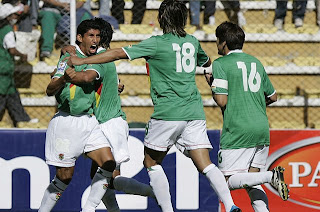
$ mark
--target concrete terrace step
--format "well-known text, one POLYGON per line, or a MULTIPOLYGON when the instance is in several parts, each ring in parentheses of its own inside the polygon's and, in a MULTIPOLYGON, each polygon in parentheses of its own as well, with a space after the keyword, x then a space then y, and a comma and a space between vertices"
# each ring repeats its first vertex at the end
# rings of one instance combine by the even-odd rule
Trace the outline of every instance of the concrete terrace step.
MULTIPOLYGON (((264 10, 262 9, 270 10, 274 10, 276 7, 276 1, 272 0, 270 1, 240 1, 240 8, 246 10, 264 10)), ((155 0, 148 0, 146 6, 147 9, 152 10, 156 10, 160 7, 161 1, 155 0)), ((133 2, 131 1, 125 1, 125 9, 131 10, 133 6, 133 2)), ((308 1, 307 5, 307 9, 311 10, 315 9, 315 5, 314 1, 308 1)), ((216 8, 219 9, 224 9, 224 7, 221 1, 217 1, 216 4, 216 8)), ((292 3, 290 0, 288 3, 288 9, 292 11, 292 3)), ((187 4, 187 7, 189 7, 189 4, 187 4)))

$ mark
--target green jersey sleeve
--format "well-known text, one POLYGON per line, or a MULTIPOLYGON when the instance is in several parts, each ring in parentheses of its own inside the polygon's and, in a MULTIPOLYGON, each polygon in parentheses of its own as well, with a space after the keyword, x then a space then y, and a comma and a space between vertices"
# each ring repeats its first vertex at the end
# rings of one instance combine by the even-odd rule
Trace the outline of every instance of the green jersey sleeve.
POLYGON ((269 97, 272 96, 275 92, 275 90, 268 76, 264 70, 265 78, 264 76, 263 86, 264 92, 268 98, 269 97))
POLYGON ((99 79, 104 77, 105 73, 101 64, 88 64, 84 71, 91 70, 92 70, 96 71, 98 75, 96 79, 96 80, 100 80, 99 79))
POLYGON ((126 53, 130 60, 133 60, 138 58, 142 58, 153 57, 156 53, 157 49, 157 45, 156 36, 155 38, 154 36, 142 41, 139 43, 135 45, 131 45, 129 46, 123 47, 123 49, 126 53))
POLYGON ((57 70, 54 76, 53 77, 53 78, 57 77, 58 78, 62 77, 69 66, 67 64, 67 60, 63 60, 67 57, 71 55, 68 54, 66 54, 62 56, 59 61, 56 68, 57 68, 57 70))
POLYGON ((209 59, 209 58, 202 48, 200 44, 200 42, 198 42, 198 46, 197 61, 197 66, 198 66, 202 67, 205 63, 206 64, 209 59))
POLYGON ((214 80, 213 81, 212 86, 212 90, 214 94, 224 94, 228 95, 228 82, 227 75, 223 69, 219 61, 215 60, 213 64, 212 65, 212 71, 214 80))

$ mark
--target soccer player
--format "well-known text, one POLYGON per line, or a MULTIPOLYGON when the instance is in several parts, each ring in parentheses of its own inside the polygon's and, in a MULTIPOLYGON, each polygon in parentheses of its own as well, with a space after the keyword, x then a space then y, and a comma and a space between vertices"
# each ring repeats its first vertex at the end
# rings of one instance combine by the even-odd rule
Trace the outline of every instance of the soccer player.
POLYGON ((110 50, 95 56, 83 59, 75 57, 71 57, 68 61, 68 65, 75 65, 110 62, 119 59, 127 59, 146 58, 149 68, 151 87, 151 96, 154 106, 154 112, 146 128, 144 164, 148 171, 150 182, 158 202, 163 211, 168 212, 173 211, 168 180, 161 165, 162 161, 171 147, 175 144, 183 148, 193 161, 198 170, 206 176, 210 182, 210 184, 224 204, 227 211, 241 211, 238 207, 234 205, 231 195, 222 173, 211 161, 209 155, 209 151, 212 147, 207 135, 205 116, 201 96, 197 88, 195 81, 195 74, 196 66, 210 66, 211 62, 209 58, 202 49, 198 40, 194 37, 186 33, 184 29, 186 23, 188 11, 185 5, 181 1, 166 0, 161 3, 159 10, 158 19, 160 26, 163 30, 164 34, 160 36, 154 36, 139 43, 140 44, 110 50))
MULTIPOLYGON (((120 176, 120 165, 130 159, 130 155, 127 142, 129 131, 125 113, 121 110, 121 103, 118 91, 124 88, 118 84, 119 81, 114 62, 100 64, 102 71, 100 74, 100 80, 95 81, 96 92, 95 96, 96 100, 93 107, 94 111, 93 111, 99 123, 104 135, 108 140, 111 146, 111 149, 117 165, 113 175, 109 188, 113 188, 117 190, 122 191, 128 194, 133 194, 145 196, 149 196, 155 198, 151 186, 141 183, 134 179, 120 176)), ((109 48, 113 33, 112 26, 106 21, 100 18, 95 18, 94 20, 100 27, 100 42, 97 54, 104 52, 109 48)), ((113 189, 108 189, 102 199, 108 211, 113 212, 118 212, 120 210, 115 197, 115 193, 113 189)), ((84 83, 88 73, 73 72, 71 82, 84 83)), ((68 51, 71 56, 75 54, 73 46, 65 46, 63 52, 68 51)), ((91 176, 93 177, 99 165, 92 161, 91 176)))
POLYGON ((265 166, 269 150, 270 139, 269 136, 269 125, 265 106, 277 101, 277 94, 265 71, 263 66, 257 58, 256 58, 241 51, 245 40, 245 35, 242 29, 237 25, 230 22, 225 22, 217 27, 216 32, 218 53, 224 56, 215 60, 212 65, 212 74, 206 74, 206 78, 212 89, 213 98, 222 109, 223 119, 223 126, 218 157, 219 168, 225 176, 230 189, 234 189, 245 188, 251 200, 252 206, 255 211, 269 211, 268 206, 268 198, 260 184, 269 183, 276 189, 283 200, 288 200, 288 188, 284 181, 283 168, 279 166, 274 168, 272 171, 260 172, 265 166))
MULTIPOLYGON (((116 165, 108 142, 103 134, 95 117, 91 115, 93 111, 92 106, 95 100, 95 89, 93 81, 100 79, 101 70, 97 65, 96 67, 88 65, 76 66, 75 70, 83 74, 87 73, 86 83, 77 85, 68 82, 73 76, 72 69, 67 66, 64 55, 58 63, 56 72, 48 86, 46 91, 49 96, 55 95, 58 103, 58 108, 59 112, 53 117, 49 124, 46 136, 45 154, 47 164, 52 165, 56 167, 56 175, 44 193, 39 212, 50 212, 72 179, 76 159, 83 153, 97 163, 101 167, 95 174, 91 184, 91 191, 82 212, 92 212, 97 207, 106 191, 116 165)), ((77 56, 84 57, 90 56, 96 53, 100 39, 100 26, 92 20, 88 20, 81 22, 77 29, 77 56)))

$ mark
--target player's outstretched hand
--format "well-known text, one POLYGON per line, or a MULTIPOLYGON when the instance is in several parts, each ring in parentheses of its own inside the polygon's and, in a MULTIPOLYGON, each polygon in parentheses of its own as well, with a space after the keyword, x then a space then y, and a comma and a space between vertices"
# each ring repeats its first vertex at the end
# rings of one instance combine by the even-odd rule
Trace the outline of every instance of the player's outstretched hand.
POLYGON ((77 65, 81 65, 83 64, 82 59, 77 57, 78 56, 73 56, 65 58, 68 60, 67 63, 68 66, 71 67, 77 65))
POLYGON ((70 67, 65 71, 64 76, 65 80, 68 82, 72 81, 72 78, 73 80, 76 76, 76 73, 74 68, 70 68, 70 67))
POLYGON ((72 45, 66 45, 68 46, 64 46, 61 50, 61 52, 64 56, 65 53, 68 53, 72 56, 76 56, 76 47, 72 45))

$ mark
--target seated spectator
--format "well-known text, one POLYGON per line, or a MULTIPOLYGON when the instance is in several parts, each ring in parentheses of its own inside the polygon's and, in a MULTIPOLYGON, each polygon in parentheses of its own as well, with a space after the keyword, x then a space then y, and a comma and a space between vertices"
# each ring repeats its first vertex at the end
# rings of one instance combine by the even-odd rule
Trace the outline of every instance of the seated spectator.
MULTIPOLYGON (((200 17, 201 5, 205 6, 204 7, 203 25, 204 24, 215 25, 215 20, 214 16, 216 9, 216 1, 199 1, 195 0, 189 2, 190 9, 190 13, 191 25, 195 25, 199 30, 200 26, 200 17)), ((242 26, 246 24, 246 22, 245 18, 243 14, 240 10, 240 2, 238 1, 221 1, 224 7, 224 10, 230 22, 237 24, 242 27, 242 26)))
POLYGON ((22 61, 26 61, 27 55, 20 53, 16 48, 15 36, 13 30, 13 26, 18 20, 21 7, 20 5, 16 6, 7 3, 0 6, 0 120, 2 120, 5 110, 8 109, 9 115, 13 121, 15 127, 20 122, 27 122, 31 121, 29 116, 25 111, 21 103, 20 96, 15 86, 14 77, 14 56, 19 56, 22 61))
MULTIPOLYGON (((64 14, 68 14, 70 9, 70 0, 44 0, 44 5, 39 14, 39 17, 42 30, 41 37, 40 60, 50 57, 53 49, 54 39, 54 33, 56 32, 56 28, 59 22, 64 14)), ((81 18, 80 22, 87 19, 91 19, 92 15, 82 7, 85 2, 83 1, 76 1, 77 14, 81 13, 81 18)))
POLYGON ((37 24, 39 5, 39 0, 3 0, 2 2, 3 4, 8 3, 13 4, 11 5, 16 5, 20 3, 22 3, 23 9, 19 19, 18 26, 18 30, 24 32, 30 32, 34 29, 37 29, 38 22, 37 24))
POLYGON ((28 61, 31 61, 35 59, 37 51, 37 46, 40 36, 40 32, 38 29, 38 25, 37 20, 38 18, 39 0, 22 0, 20 3, 20 0, 3 0, 2 3, 9 3, 13 5, 17 5, 20 4, 21 8, 21 13, 19 19, 17 23, 18 29, 15 33, 16 39, 16 45, 18 50, 22 53, 28 55, 28 61))
MULTIPOLYGON (((293 0, 292 19, 292 21, 295 25, 295 27, 302 27, 303 25, 304 18, 307 4, 307 0, 293 0)), ((277 0, 277 5, 275 11, 274 25, 280 30, 283 29, 284 20, 286 16, 287 10, 287 5, 288 1, 286 0, 277 0)))
POLYGON ((197 1, 190 1, 189 4, 190 11, 190 15, 191 25, 193 25, 197 27, 197 29, 200 29, 200 18, 201 4, 203 4, 205 8, 204 9, 203 24, 205 24, 214 25, 215 21, 214 14, 215 14, 216 6, 216 1, 201 1, 203 2, 197 1))
MULTIPOLYGON (((104 16, 109 16, 111 15, 110 8, 110 1, 108 0, 99 0, 99 17, 104 16)), ((84 5, 83 8, 90 12, 91 14, 91 0, 87 0, 84 5)))
MULTIPOLYGON (((141 24, 143 19, 144 14, 146 9, 146 4, 147 0, 132 0, 133 2, 132 13, 132 17, 131 24, 141 24)), ((125 4, 124 0, 112 0, 112 6, 111 10, 112 16, 116 18, 119 24, 124 24, 124 8, 125 4)))

